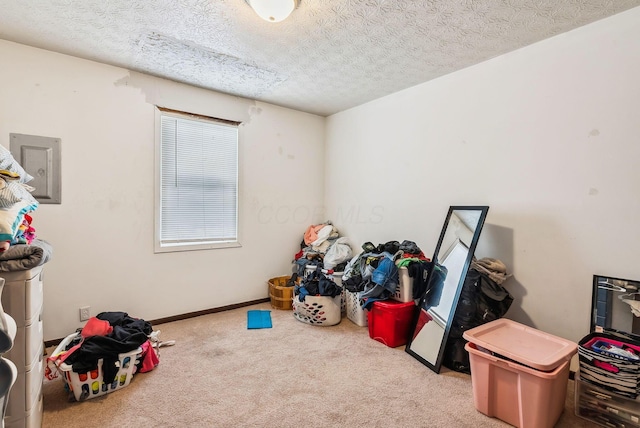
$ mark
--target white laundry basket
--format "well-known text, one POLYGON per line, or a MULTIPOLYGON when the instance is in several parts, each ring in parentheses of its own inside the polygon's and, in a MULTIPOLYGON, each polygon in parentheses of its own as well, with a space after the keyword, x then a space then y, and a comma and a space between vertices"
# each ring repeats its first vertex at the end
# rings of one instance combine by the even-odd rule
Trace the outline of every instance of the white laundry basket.
MULTIPOLYGON (((82 401, 93 398, 98 397, 125 387, 129 384, 135 372, 139 357, 142 352, 141 347, 126 353, 119 353, 118 370, 113 382, 107 384, 103 382, 103 360, 99 358, 97 369, 86 373, 77 373, 72 370, 72 366, 63 362, 56 366, 58 371, 62 376, 65 382, 77 401, 82 401)), ((57 347, 54 351, 52 355, 57 355, 65 351, 65 349, 80 333, 73 333, 65 338, 57 347)))
POLYGON ((341 307, 342 295, 334 297, 326 296, 306 296, 304 302, 300 302, 298 294, 293 301, 293 307, 294 317, 300 321, 311 325, 322 326, 331 326, 340 323, 341 319, 341 307))

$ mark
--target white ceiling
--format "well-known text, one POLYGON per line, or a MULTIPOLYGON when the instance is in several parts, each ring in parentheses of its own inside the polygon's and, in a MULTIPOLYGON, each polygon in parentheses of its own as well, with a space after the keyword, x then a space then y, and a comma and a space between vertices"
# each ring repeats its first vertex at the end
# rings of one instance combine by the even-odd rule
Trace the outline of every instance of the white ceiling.
POLYGON ((262 21, 243 0, 0 0, 0 38, 7 40, 118 66, 221 92, 251 98, 321 115, 329 115, 452 72, 639 5, 640 0, 304 0, 287 20, 275 24, 262 21))

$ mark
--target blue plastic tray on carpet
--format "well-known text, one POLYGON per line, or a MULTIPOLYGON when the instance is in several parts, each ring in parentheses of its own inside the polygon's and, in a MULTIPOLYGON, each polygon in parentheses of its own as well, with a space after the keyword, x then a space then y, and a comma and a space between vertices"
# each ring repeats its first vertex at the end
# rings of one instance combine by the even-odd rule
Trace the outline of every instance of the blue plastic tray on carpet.
POLYGON ((272 311, 266 310, 249 310, 247 313, 247 329, 253 329, 272 328, 272 322, 270 312, 272 311))

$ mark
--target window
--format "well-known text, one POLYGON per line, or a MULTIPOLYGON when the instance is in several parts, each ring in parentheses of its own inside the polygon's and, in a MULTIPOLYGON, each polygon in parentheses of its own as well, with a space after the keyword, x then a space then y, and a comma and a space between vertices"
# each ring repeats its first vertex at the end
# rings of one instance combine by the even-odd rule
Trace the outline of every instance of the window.
POLYGON ((156 252, 176 251, 238 246, 238 123, 225 121, 158 108, 157 112, 159 139, 157 146, 159 171, 156 175, 156 252))

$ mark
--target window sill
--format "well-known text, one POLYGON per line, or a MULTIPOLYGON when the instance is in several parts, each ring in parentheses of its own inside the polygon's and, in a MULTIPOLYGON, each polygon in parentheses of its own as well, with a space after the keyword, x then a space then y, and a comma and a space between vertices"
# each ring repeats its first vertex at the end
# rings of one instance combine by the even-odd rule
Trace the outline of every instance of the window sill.
POLYGON ((176 252, 189 251, 210 250, 226 248, 238 248, 243 246, 238 242, 236 241, 234 242, 207 243, 201 244, 170 244, 160 245, 156 244, 154 253, 161 253, 176 252))

